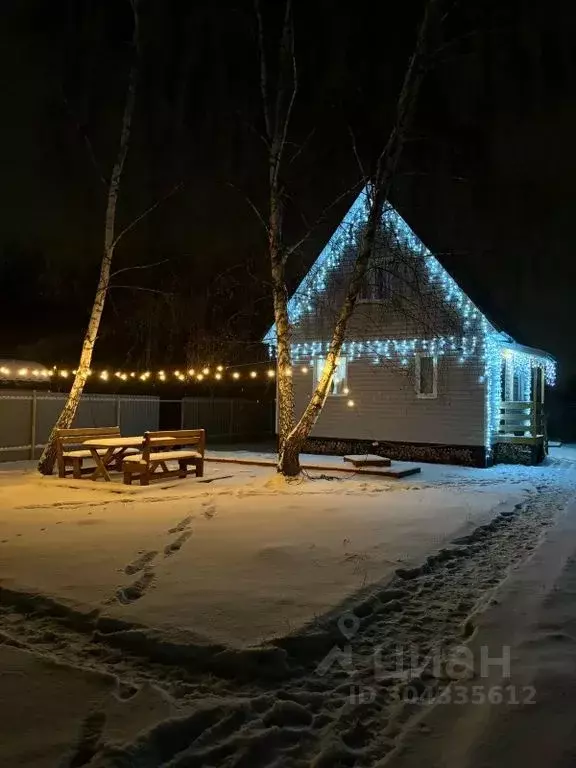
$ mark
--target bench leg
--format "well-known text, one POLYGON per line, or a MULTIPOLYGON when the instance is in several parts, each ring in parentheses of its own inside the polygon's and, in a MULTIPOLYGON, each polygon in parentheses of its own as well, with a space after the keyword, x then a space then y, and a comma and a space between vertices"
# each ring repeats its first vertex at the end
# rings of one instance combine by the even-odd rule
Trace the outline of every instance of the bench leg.
POLYGON ((187 465, 186 460, 179 460, 179 468, 178 477, 181 478, 185 478, 187 474, 187 465))
POLYGON ((140 476, 140 485, 143 486, 148 486, 150 483, 150 474, 149 469, 146 469, 140 476))
POLYGON ((203 477, 204 475, 204 460, 202 459, 196 463, 196 476, 199 477, 203 477))
POLYGON ((82 459, 78 458, 73 458, 73 477, 76 479, 81 479, 82 475, 82 459))
POLYGON ((132 473, 130 472, 125 471, 123 474, 123 483, 127 485, 131 485, 132 481, 132 473))

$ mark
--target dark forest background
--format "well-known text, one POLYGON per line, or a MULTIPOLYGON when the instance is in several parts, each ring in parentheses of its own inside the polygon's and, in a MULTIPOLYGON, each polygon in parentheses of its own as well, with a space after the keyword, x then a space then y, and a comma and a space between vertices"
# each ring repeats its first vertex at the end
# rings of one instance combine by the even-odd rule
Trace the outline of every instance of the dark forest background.
MULTIPOLYGON (((434 56, 392 201, 413 228, 495 320, 520 341, 557 355, 565 384, 576 372, 572 295, 574 291, 576 83, 575 6, 553 0, 547 3, 478 0, 452 4, 434 56)), ((250 0, 190 3, 179 0, 142 0, 143 70, 120 210, 125 223, 182 180, 185 186, 129 234, 117 251, 115 269, 158 265, 122 272, 115 279, 96 352, 96 362, 136 366, 179 364, 198 358, 255 359, 252 345, 272 323, 264 236, 244 196, 265 205, 266 167, 259 132, 261 118, 253 10, 250 0)), ((0 139, 0 357, 25 357, 47 363, 76 360, 92 297, 102 248, 105 189, 99 176, 108 174, 116 146, 130 56, 131 11, 123 0, 3 0, 0 30, 0 69, 2 104, 0 139)), ((422 6, 420 2, 343 3, 295 0, 296 44, 301 80, 292 138, 295 149, 307 142, 287 173, 291 199, 287 227, 295 237, 337 196, 354 185, 359 175, 350 134, 366 167, 388 133, 389 121, 422 6)), ((301 278, 354 196, 352 192, 331 214, 290 267, 293 285, 301 278)), ((267 29, 274 31, 279 2, 265 3, 267 29)))

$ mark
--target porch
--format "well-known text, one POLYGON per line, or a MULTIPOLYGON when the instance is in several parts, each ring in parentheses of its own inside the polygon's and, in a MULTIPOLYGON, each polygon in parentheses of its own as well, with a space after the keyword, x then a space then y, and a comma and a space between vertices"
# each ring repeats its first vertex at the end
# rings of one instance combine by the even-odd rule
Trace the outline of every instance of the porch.
POLYGON ((529 451, 533 463, 540 463, 548 453, 548 442, 546 416, 544 405, 544 397, 547 378, 546 373, 546 357, 544 353, 515 345, 512 349, 502 350, 501 365, 500 396, 497 425, 496 444, 512 444, 507 451, 503 445, 496 455, 502 453, 510 461, 509 453, 514 451, 514 445, 520 450, 529 451))
POLYGON ((500 407, 500 412, 497 442, 508 442, 524 444, 536 444, 540 442, 544 443, 547 451, 547 442, 546 419, 543 402, 527 401, 502 401, 500 407))

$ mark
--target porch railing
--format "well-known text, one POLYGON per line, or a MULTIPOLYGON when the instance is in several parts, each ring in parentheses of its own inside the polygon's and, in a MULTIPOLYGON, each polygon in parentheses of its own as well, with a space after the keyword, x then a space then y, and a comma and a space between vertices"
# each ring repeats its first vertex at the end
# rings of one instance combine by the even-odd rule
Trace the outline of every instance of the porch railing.
POLYGON ((546 420, 542 403, 509 401, 501 402, 498 435, 503 438, 511 438, 515 437, 524 438, 536 438, 545 437, 546 427, 546 420))

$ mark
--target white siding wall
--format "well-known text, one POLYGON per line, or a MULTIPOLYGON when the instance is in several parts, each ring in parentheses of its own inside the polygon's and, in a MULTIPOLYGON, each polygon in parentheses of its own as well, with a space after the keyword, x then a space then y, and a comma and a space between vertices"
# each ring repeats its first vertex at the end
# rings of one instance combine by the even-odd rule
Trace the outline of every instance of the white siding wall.
MULTIPOLYGON (((377 366, 368 358, 353 360, 348 367, 349 396, 329 396, 312 434, 317 437, 476 446, 484 446, 485 384, 479 382, 485 369, 478 353, 460 363, 460 352, 438 357, 438 396, 434 399, 419 399, 415 392, 415 358, 409 356, 406 367, 397 359, 386 360, 377 366), (354 408, 347 407, 347 399, 354 399, 354 408)), ((430 339, 449 336, 459 338, 465 333, 463 320, 454 306, 446 303, 441 285, 429 282, 422 262, 410 260, 412 279, 391 299, 379 302, 358 302, 347 327, 346 341, 397 339, 430 339)), ((354 255, 352 252, 329 277, 324 291, 313 298, 311 309, 303 314, 293 329, 292 342, 330 341, 350 276, 354 255)), ((312 366, 306 375, 301 372, 301 365, 310 365, 308 360, 293 364, 297 415, 301 413, 311 394, 313 383, 312 366)))
MULTIPOLYGON (((406 367, 393 359, 377 365, 367 359, 358 359, 348 363, 348 386, 350 393, 346 396, 328 396, 322 413, 313 429, 312 436, 323 437, 444 444, 467 446, 482 446, 484 442, 484 415, 485 385, 478 380, 483 374, 483 362, 478 358, 470 358, 461 364, 457 356, 444 355, 438 358, 438 396, 434 399, 419 399, 415 392, 415 358, 410 358, 406 367), (354 400, 354 408, 347 405, 348 399, 354 400)), ((293 369, 297 415, 302 412, 312 392, 313 378, 311 367, 307 374, 301 373, 301 365, 295 364, 293 369)))

